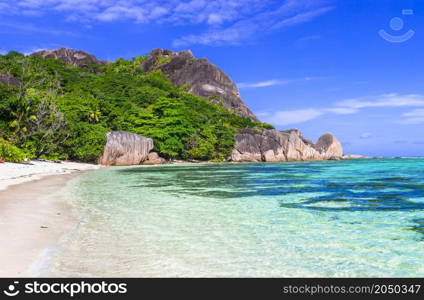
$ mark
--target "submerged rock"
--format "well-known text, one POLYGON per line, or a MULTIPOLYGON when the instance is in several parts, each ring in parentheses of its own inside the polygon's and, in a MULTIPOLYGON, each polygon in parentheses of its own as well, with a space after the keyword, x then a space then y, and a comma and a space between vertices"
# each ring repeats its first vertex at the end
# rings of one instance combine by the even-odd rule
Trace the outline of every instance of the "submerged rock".
POLYGON ((61 60, 67 64, 79 67, 84 67, 90 64, 94 64, 105 65, 108 63, 105 61, 99 60, 93 55, 80 50, 67 49, 62 47, 62 48, 55 50, 44 50, 36 52, 30 55, 35 55, 40 56, 44 58, 53 58, 61 60))
POLYGON ((181 86, 188 85, 190 93, 206 98, 210 102, 222 104, 225 108, 234 112, 238 115, 249 118, 254 121, 259 121, 256 117, 244 103, 235 84, 226 73, 214 65, 208 60, 204 58, 196 59, 189 50, 182 51, 178 53, 169 50, 159 49, 155 49, 140 66, 146 71, 160 70, 177 86, 181 86))
POLYGON ((335 136, 329 133, 321 136, 316 144, 304 138, 299 130, 295 129, 284 131, 279 131, 274 129, 268 130, 258 131, 247 129, 241 131, 236 137, 236 144, 229 160, 236 162, 261 162, 301 161, 320 160, 324 160, 341 158, 343 154, 342 146, 335 136))
POLYGON ((116 131, 107 133, 107 143, 106 143, 103 155, 99 158, 99 164, 104 165, 119 166, 138 165, 147 159, 150 151, 153 149, 153 140, 136 134, 122 131, 116 131))

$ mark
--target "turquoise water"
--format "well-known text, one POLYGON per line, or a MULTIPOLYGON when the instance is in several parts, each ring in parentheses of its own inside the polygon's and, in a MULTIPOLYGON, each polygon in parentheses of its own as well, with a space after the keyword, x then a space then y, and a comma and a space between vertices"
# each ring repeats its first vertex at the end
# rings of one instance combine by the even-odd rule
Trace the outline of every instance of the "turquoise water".
POLYGON ((273 277, 316 276, 333 277, 366 276, 378 277, 397 276, 424 276, 424 159, 387 159, 383 160, 364 160, 262 164, 217 164, 150 166, 102 169, 77 177, 68 188, 75 211, 81 216, 79 225, 62 239, 53 252, 42 275, 49 276, 102 276, 231 277, 273 277))

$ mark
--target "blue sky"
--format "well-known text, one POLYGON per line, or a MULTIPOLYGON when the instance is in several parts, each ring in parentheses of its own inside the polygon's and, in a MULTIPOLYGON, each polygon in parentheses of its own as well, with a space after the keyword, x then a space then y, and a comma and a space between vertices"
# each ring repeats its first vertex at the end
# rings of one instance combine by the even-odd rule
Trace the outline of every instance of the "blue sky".
POLYGON ((196 57, 206 57, 229 74, 238 85, 244 101, 262 120, 274 124, 278 129, 299 128, 306 137, 316 140, 322 133, 329 132, 336 134, 343 144, 346 153, 393 156, 424 156, 424 150, 424 11, 424 1, 392 0, 225 0, 149 1, 133 0, 0 0, 0 53, 15 50, 26 53, 63 46, 87 51, 102 59, 113 60, 119 57, 129 58, 147 53, 154 48, 166 48, 176 50, 191 49, 196 57))

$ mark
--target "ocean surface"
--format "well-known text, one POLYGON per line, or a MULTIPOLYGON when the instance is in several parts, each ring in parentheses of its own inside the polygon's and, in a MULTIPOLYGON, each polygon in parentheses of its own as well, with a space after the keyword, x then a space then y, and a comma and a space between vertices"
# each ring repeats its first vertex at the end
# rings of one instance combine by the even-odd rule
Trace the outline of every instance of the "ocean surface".
POLYGON ((78 176, 64 189, 80 219, 74 230, 66 234, 57 245, 49 249, 39 274, 45 276, 224 277, 351 277, 424 276, 424 159, 383 159, 373 160, 253 164, 215 164, 121 167, 103 169, 78 176))

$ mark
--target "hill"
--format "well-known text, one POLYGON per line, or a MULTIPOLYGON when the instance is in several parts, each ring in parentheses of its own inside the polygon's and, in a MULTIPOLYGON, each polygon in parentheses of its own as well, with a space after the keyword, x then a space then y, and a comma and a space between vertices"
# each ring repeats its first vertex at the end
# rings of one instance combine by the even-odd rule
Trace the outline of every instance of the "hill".
POLYGON ((100 157, 106 141, 106 133, 112 131, 129 131, 154 139, 155 149, 162 157, 172 159, 223 160, 230 156, 235 143, 234 135, 243 129, 262 130, 273 126, 260 123, 239 97, 237 89, 232 81, 219 69, 204 59, 197 60, 188 52, 176 53, 165 50, 155 50, 149 55, 137 57, 131 60, 119 59, 114 62, 104 62, 85 52, 61 48, 63 49, 41 51, 28 56, 15 52, 0 56, 0 137, 4 145, 13 146, 30 158, 65 159, 93 162, 100 157), (178 73, 182 76, 171 76, 178 73))

